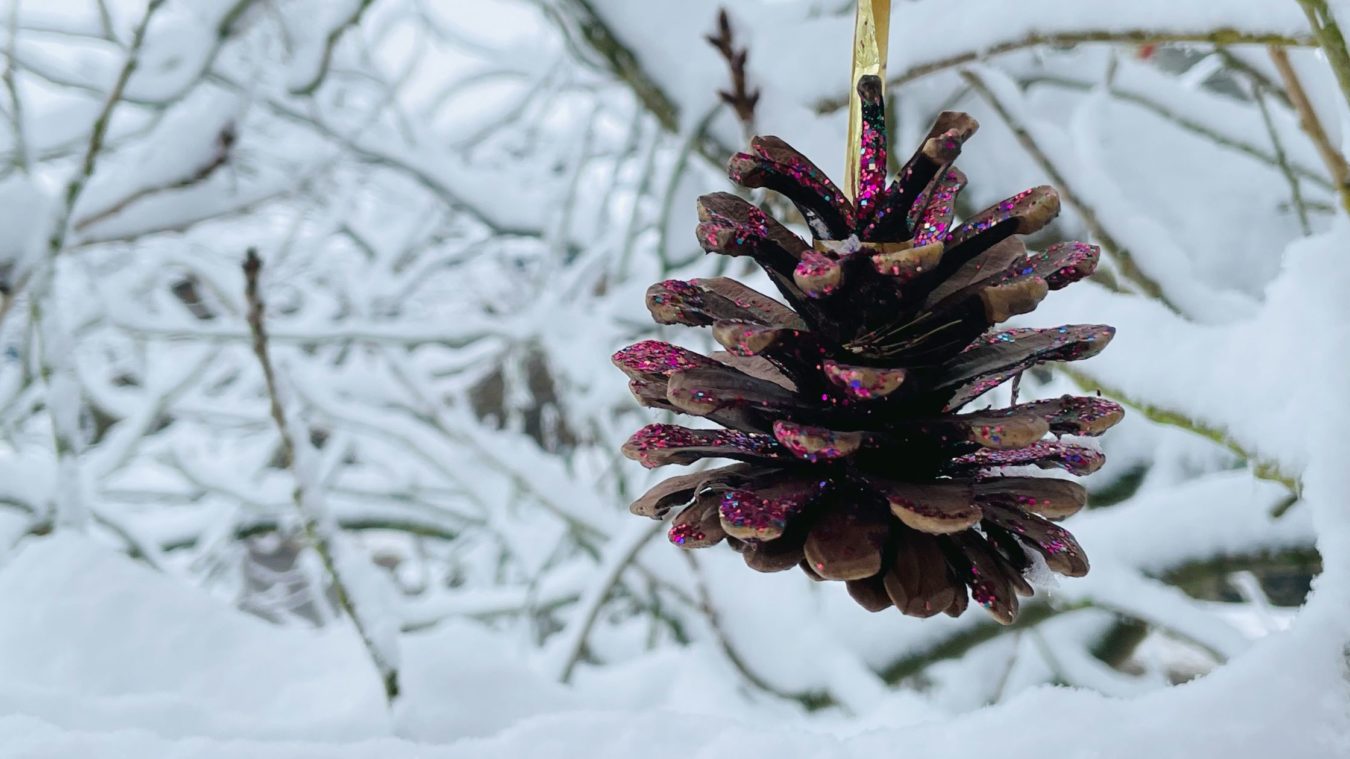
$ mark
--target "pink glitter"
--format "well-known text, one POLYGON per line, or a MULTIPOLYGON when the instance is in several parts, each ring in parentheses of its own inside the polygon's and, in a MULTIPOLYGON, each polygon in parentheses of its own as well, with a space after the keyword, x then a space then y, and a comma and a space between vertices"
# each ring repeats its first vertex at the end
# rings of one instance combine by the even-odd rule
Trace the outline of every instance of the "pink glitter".
POLYGON ((866 224, 879 207, 884 194, 887 169, 887 137, 884 105, 879 102, 864 102, 862 110, 862 124, 861 143, 858 147, 859 153, 859 174, 856 204, 859 226, 866 224))
POLYGON ((1113 425, 1123 417, 1124 411, 1120 405, 1105 398, 1066 396, 1056 399, 1037 402, 1020 407, 1035 413, 1043 410, 1053 432, 1061 434, 1096 435, 1113 425))
POLYGON ((1009 450, 982 449, 953 459, 952 464, 958 468, 978 468, 1027 465, 1033 464, 1043 468, 1057 467, 1077 475, 1089 474, 1100 468, 1104 462, 1104 456, 1100 451, 1080 446, 1049 441, 1041 441, 1025 448, 1009 450))
POLYGON ((670 424, 651 424, 640 429, 625 443, 624 451, 647 468, 655 468, 667 462, 652 456, 654 452, 688 449, 695 457, 719 457, 778 458, 782 456, 781 449, 772 437, 767 435, 720 429, 692 429, 670 424))
POLYGON ((979 439, 996 445, 1001 443, 1005 427, 1002 425, 983 425, 978 427, 974 430, 976 435, 979 439))
POLYGON ((838 459, 852 454, 859 446, 861 441, 858 435, 847 433, 842 433, 824 428, 801 425, 784 420, 776 420, 773 425, 774 437, 797 458, 813 463, 838 459))
POLYGON ((744 490, 731 490, 723 494, 720 506, 720 513, 723 523, 731 528, 752 531, 756 539, 774 539, 781 535, 789 520, 801 511, 817 494, 817 490, 806 489, 778 497, 762 497, 755 492, 744 490))
POLYGON ((811 252, 803 256, 795 271, 795 279, 809 298, 824 298, 837 290, 840 280, 840 266, 837 261, 819 253, 811 252))
POLYGON ((991 228, 1013 219, 1023 202, 1034 194, 1036 189, 1029 189, 1008 198, 978 214, 948 235, 947 240, 948 247, 954 247, 973 238, 991 228))
POLYGON ((706 539, 706 534, 700 529, 696 523, 677 523, 672 525, 668 532, 668 538, 672 544, 681 546, 690 541, 697 542, 706 539))
POLYGON ((827 378, 851 397, 862 400, 869 400, 887 395, 895 391, 903 382, 907 374, 906 370, 901 368, 893 369, 848 366, 826 359, 820 366, 827 378))
POLYGON ((715 366, 718 362, 686 349, 656 340, 646 340, 619 351, 612 356, 612 361, 631 378, 640 380, 655 376, 669 377, 674 372, 700 367, 715 366))
POLYGON ((719 217, 700 223, 696 228, 696 234, 705 250, 733 256, 746 255, 755 256, 765 252, 765 247, 769 243, 764 215, 756 210, 758 218, 752 217, 751 223, 742 223, 723 217, 719 217))
POLYGON ((729 165, 729 177, 735 182, 744 186, 770 186, 762 182, 755 182, 749 178, 752 172, 782 179, 790 186, 776 188, 793 199, 803 201, 796 204, 811 223, 814 219, 813 229, 820 237, 829 230, 814 228, 823 222, 811 206, 828 207, 843 228, 852 229, 855 225, 853 207, 829 178, 807 159, 794 151, 788 156, 775 155, 771 159, 757 143, 755 147, 762 155, 739 153, 734 156, 729 165))
POLYGON ((1023 540, 1037 547, 1047 555, 1081 557, 1081 551, 1068 531, 1040 517, 997 506, 986 506, 985 517, 995 524, 1014 533, 1023 540))
POLYGON ((1054 245, 1039 255, 1047 262, 1055 262, 1059 265, 1054 272, 1043 275, 1051 290, 1057 290, 1091 275, 1096 269, 1100 256, 1100 247, 1079 242, 1066 242, 1054 245))
POLYGON ((649 287, 646 294, 646 301, 649 309, 658 323, 671 324, 684 324, 704 326, 712 322, 703 312, 705 303, 702 290, 689 283, 679 280, 665 280, 649 287))
POLYGON ((1039 363, 1058 361, 1074 361, 1094 355, 1104 348, 1114 335, 1114 328, 1102 325, 1075 325, 1049 329, 1014 328, 987 334, 967 347, 961 354, 970 362, 978 364, 979 358, 970 358, 971 354, 1002 344, 1039 341, 1045 343, 1023 353, 1010 352, 1008 362, 961 387, 946 406, 946 410, 956 409, 1006 381, 1023 370, 1039 363))
POLYGON ((948 170, 934 186, 927 199, 922 212, 915 221, 913 230, 914 244, 918 247, 944 238, 950 228, 954 212, 954 205, 957 196, 966 183, 966 177, 958 170, 953 168, 948 170))

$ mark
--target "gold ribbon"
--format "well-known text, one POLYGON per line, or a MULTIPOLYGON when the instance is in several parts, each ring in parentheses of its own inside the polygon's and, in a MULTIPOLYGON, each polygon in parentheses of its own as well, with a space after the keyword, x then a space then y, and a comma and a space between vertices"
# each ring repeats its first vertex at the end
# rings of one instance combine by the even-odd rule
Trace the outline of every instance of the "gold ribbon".
POLYGON ((860 78, 866 75, 875 75, 881 78, 884 87, 888 50, 891 9, 891 0, 858 0, 853 51, 852 76, 850 82, 850 115, 844 192, 849 199, 856 198, 859 178, 860 146, 862 130, 862 103, 857 91, 857 84, 860 78))

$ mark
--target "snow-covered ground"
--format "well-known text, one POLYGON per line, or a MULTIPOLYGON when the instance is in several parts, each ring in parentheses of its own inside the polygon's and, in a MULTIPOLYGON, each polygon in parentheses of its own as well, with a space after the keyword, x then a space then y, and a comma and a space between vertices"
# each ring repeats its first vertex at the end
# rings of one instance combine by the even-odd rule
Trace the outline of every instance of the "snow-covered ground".
MULTIPOLYGON (((0 574, 0 642, 7 654, 0 662, 0 733, 5 757, 416 757, 847 756, 979 757, 995 749, 1009 756, 1031 756, 1050 747, 1065 757, 1204 756, 1338 756, 1349 750, 1341 640, 1311 618, 1264 642, 1201 681, 1124 700, 1061 687, 1031 688, 1001 705, 961 715, 946 714, 904 691, 883 695, 849 718, 811 719, 749 698, 728 685, 728 674, 706 647, 652 653, 586 677, 572 687, 561 686, 531 665, 529 654, 474 624, 452 622, 402 640, 407 691, 395 709, 385 709, 377 678, 355 636, 343 630, 282 629, 244 615, 81 537, 51 537, 30 543, 0 574)), ((784 655, 794 650, 793 642, 776 643, 784 655)))
MULTIPOLYGON (((624 438, 657 415, 636 407, 608 355, 645 336, 706 348, 707 335, 652 326, 642 296, 652 281, 727 273, 771 290, 744 262, 704 258, 693 236, 696 196, 730 187, 719 164, 743 142, 744 127, 718 101, 726 66, 704 41, 719 7, 713 0, 214 0, 15 0, 0 7, 0 281, 13 295, 0 310, 0 757, 1033 757, 1350 757, 1350 299, 1350 216, 1337 179, 1348 101, 1297 0, 1083 2, 895 1, 890 66, 895 151, 907 154, 941 109, 968 109, 983 125, 959 161, 972 183, 962 215, 1058 175, 1066 209, 1033 248, 1071 237, 1102 244, 1104 276, 1052 295, 1024 324, 1110 323, 1119 331, 1109 350, 1079 366, 1025 376, 1023 398, 1098 389, 1128 406, 1128 419, 1103 440, 1109 464, 1088 481, 1094 503, 1067 523, 1093 559, 1088 577, 1043 585, 1018 626, 1003 628, 977 613, 928 621, 862 611, 842 592, 794 574, 756 575, 722 547, 686 556, 625 506, 658 478, 617 455, 624 438), (250 333, 241 261, 258 250, 276 378, 299 467, 286 467, 250 333), (391 705, 375 657, 398 682, 391 705), (340 590, 309 538, 334 558, 340 590), (349 593, 364 640, 340 601, 349 593)), ((754 130, 787 138, 837 177, 843 165, 851 1, 747 0, 728 5, 752 84, 763 89, 754 130)))

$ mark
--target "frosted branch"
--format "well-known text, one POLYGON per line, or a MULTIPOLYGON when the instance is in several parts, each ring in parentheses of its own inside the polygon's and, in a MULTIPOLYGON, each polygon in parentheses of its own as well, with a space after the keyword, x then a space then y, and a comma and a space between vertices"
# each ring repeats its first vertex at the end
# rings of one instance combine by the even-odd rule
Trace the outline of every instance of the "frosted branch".
POLYGON ((357 607, 351 591, 339 571, 336 549, 329 533, 331 528, 325 516, 318 507, 320 495, 307 475, 305 462, 298 458, 299 446, 307 445, 304 433, 283 406, 279 384, 271 361, 264 319, 264 304, 259 293, 259 279, 262 263, 254 251, 250 250, 244 264, 249 326, 253 336, 253 349, 263 373, 269 399, 271 415, 280 435, 284 459, 295 475, 294 502, 308 540, 320 558, 334 590, 339 605, 351 620, 382 680, 386 698, 391 703, 399 696, 398 671, 395 663, 376 641, 370 628, 371 622, 363 617, 357 607))
POLYGON ((1143 294, 1162 303, 1176 312, 1178 308, 1166 297, 1160 284, 1147 275, 1136 265, 1130 252, 1105 227, 1095 209, 1082 200, 1066 177, 1061 173, 1027 128, 998 97, 977 72, 970 69, 962 71, 963 78, 994 110, 1014 134, 1018 142, 1055 187, 1066 204, 1078 214, 1093 239, 1100 244, 1114 262, 1122 277, 1135 285, 1143 294))
POLYGON ((1312 142, 1323 161, 1332 180, 1332 184, 1340 196, 1343 208, 1350 214, 1350 165, 1340 151, 1334 146, 1324 127, 1320 118, 1290 60, 1287 51, 1278 47, 1270 47, 1269 52, 1271 60, 1279 74, 1290 102, 1298 115, 1300 126, 1312 142))

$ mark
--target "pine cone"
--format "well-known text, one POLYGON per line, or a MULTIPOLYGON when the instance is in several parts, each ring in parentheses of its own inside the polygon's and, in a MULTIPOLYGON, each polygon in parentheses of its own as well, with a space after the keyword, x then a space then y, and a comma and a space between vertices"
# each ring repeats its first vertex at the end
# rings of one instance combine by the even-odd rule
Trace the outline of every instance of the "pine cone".
POLYGON ((859 190, 854 204, 810 161, 777 137, 759 137, 730 163, 730 177, 744 187, 773 189, 796 205, 815 239, 808 244, 755 206, 729 193, 701 197, 698 237, 706 251, 753 258, 775 283, 787 305, 727 278, 660 282, 647 291, 648 308, 658 323, 708 326, 725 351, 708 357, 665 343, 646 340, 613 356, 642 405, 707 418, 721 430, 654 424, 637 431, 622 451, 649 468, 715 458, 741 462, 668 479, 631 504, 632 513, 659 519, 679 507, 668 536, 678 546, 698 549, 726 540, 753 569, 768 572, 799 567, 815 580, 844 580, 853 599, 871 611, 894 607, 911 616, 961 615, 971 597, 1005 625, 1016 617, 1019 597, 1034 592, 1024 576, 1036 551, 1053 571, 1076 578, 1088 572, 1088 558, 1070 533, 1054 523, 1084 506, 1085 489, 1069 479, 1019 475, 1009 467, 1059 468, 1079 476, 1099 469, 1104 457, 1095 448, 1057 439, 1062 435, 1098 436, 1124 416, 1119 405, 1099 398, 1071 397, 961 413, 961 409, 1036 363, 1082 359, 1101 351, 1115 333, 1109 326, 1080 325, 1046 329, 994 329, 1001 321, 1031 311, 1047 294, 1093 273, 1099 249, 1074 241, 1031 255, 1018 237, 1042 229, 1059 211, 1058 195, 1048 186, 1022 192, 954 226, 952 208, 967 178, 951 165, 978 124, 966 113, 943 113, 920 149, 887 187, 885 110, 878 78, 866 77, 858 85, 864 103, 859 190))

